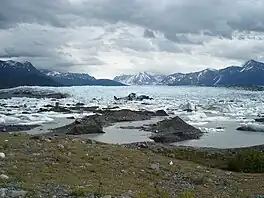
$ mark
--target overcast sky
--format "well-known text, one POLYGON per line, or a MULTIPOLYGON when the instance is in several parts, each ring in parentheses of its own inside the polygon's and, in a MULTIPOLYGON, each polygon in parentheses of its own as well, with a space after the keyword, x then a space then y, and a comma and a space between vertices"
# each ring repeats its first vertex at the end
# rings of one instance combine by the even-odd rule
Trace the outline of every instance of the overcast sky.
POLYGON ((186 72, 209 68, 221 68, 231 65, 239 65, 249 59, 264 61, 264 0, 258 0, 131 0, 0 0, 0 59, 26 60, 31 62, 38 68, 54 69, 60 71, 83 72, 99 77, 106 77, 110 78, 123 73, 132 74, 142 71, 169 74, 177 72, 186 72))

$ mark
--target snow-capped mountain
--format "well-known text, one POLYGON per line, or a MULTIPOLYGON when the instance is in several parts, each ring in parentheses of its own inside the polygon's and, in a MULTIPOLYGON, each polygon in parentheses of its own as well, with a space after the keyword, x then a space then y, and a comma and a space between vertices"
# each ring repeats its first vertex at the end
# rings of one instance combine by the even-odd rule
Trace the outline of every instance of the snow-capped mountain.
POLYGON ((124 85, 120 83, 112 80, 104 79, 97 79, 87 74, 83 73, 78 73, 62 72, 54 71, 43 69, 39 71, 48 76, 57 82, 65 86, 76 86, 93 85, 112 86, 121 86, 124 85))
POLYGON ((264 85, 264 63, 258 62, 254 60, 250 60, 241 66, 232 66, 222 69, 218 70, 212 69, 207 69, 199 72, 183 74, 182 73, 178 73, 167 76, 162 82, 163 84, 170 85, 204 85, 208 86, 219 85, 264 85))
POLYGON ((39 71, 43 72, 42 73, 50 77, 61 84, 66 86, 70 86, 79 85, 77 86, 84 85, 88 85, 93 84, 94 80, 95 81, 97 80, 93 77, 87 74, 77 73, 62 72, 47 70, 44 69, 39 71))
POLYGON ((121 75, 114 78, 114 81, 116 81, 129 85, 155 85, 160 84, 163 79, 164 79, 165 75, 153 75, 147 72, 140 72, 140 73, 133 75, 121 75))
POLYGON ((19 62, 11 60, 6 61, 0 61, 0 89, 4 88, 8 88, 20 86, 75 86, 90 85, 113 86, 121 86, 125 84, 123 84, 112 80, 104 79, 97 79, 87 74, 69 73, 65 73, 47 70, 39 70, 34 67, 29 61, 23 62, 19 62))
POLYGON ((215 79, 218 73, 218 71, 214 69, 206 69, 199 72, 189 73, 185 74, 181 73, 177 73, 170 75, 163 79, 162 83, 168 85, 213 85, 215 81, 214 79, 215 79))
POLYGON ((43 74, 39 71, 29 62, 19 62, 15 61, 10 60, 6 61, 0 61, 0 88, 8 88, 26 85, 31 86, 59 86, 59 84, 49 77, 43 74))
POLYGON ((264 63, 253 60, 250 60, 241 66, 232 66, 222 69, 218 70, 214 69, 207 69, 197 72, 188 73, 184 74, 182 73, 178 73, 172 74, 167 76, 163 75, 160 76, 152 75, 146 72, 142 72, 136 75, 124 75, 115 77, 114 80, 130 85, 169 85, 173 86, 182 85, 199 85, 206 86, 229 85, 264 85, 264 63))

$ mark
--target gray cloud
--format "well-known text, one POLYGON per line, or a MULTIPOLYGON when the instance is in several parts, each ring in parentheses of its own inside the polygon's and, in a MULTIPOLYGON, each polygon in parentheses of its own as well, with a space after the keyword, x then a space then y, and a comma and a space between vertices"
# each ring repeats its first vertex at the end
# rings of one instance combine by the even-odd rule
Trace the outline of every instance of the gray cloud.
POLYGON ((153 31, 149 30, 145 30, 144 33, 144 37, 147 38, 155 38, 155 35, 153 31))
POLYGON ((264 1, 256 0, 233 0, 231 4, 229 0, 201 0, 197 1, 189 0, 163 0, 158 2, 154 0, 57 0, 50 1, 36 0, 0 0, 0 58, 4 59, 8 58, 32 61, 37 67, 46 68, 55 68, 59 70, 71 70, 75 71, 79 69, 99 75, 109 74, 114 75, 115 71, 141 71, 145 68, 157 72, 172 72, 194 70, 203 66, 208 68, 207 64, 214 64, 223 67, 231 62, 242 62, 250 58, 261 59, 264 48, 264 13, 262 9, 264 5, 264 1))
POLYGON ((192 33, 199 34, 203 31, 215 35, 231 38, 232 33, 237 30, 240 31, 249 31, 264 32, 264 24, 263 20, 264 16, 262 9, 264 6, 264 2, 257 0, 246 1, 234 0, 231 4, 229 0, 218 0, 220 1, 204 0, 197 1, 189 0, 165 0, 158 3, 153 0, 140 1, 138 0, 89 0, 77 2, 64 0, 45 1, 39 0, 25 0, 21 1, 11 0, 1 0, 0 15, 0 23, 2 28, 10 27, 22 23, 31 23, 48 24, 57 27, 70 27, 78 25, 85 25, 93 23, 99 24, 105 21, 112 23, 123 22, 142 26, 154 30, 163 32, 169 38, 177 42, 173 35, 180 33, 192 33))

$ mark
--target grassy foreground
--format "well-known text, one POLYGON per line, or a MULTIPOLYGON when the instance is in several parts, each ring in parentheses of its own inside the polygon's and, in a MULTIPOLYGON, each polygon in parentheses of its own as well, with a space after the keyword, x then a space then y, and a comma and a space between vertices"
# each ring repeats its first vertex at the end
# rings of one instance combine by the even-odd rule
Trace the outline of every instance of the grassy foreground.
POLYGON ((36 138, 25 134, 14 135, 0 134, 0 152, 4 152, 7 156, 3 159, 0 159, 0 174, 8 175, 9 179, 0 179, 0 183, 1 187, 8 187, 11 185, 16 185, 28 192, 27 197, 35 197, 40 194, 46 197, 51 197, 58 194, 60 191, 73 197, 81 197, 87 195, 95 195, 99 197, 107 195, 116 196, 125 195, 137 198, 165 198, 169 197, 190 198, 194 197, 201 198, 217 198, 254 197, 254 195, 264 194, 264 184, 263 180, 264 174, 254 174, 236 173, 208 167, 208 166, 201 165, 192 162, 179 159, 181 154, 173 150, 173 154, 165 155, 161 153, 156 153, 149 150, 144 150, 130 149, 123 146, 103 144, 91 142, 84 142, 80 140, 69 137, 36 138))

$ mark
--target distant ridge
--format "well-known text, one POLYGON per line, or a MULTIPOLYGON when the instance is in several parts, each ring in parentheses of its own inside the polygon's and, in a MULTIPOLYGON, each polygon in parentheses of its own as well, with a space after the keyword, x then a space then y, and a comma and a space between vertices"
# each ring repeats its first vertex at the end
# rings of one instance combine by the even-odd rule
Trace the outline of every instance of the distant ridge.
POLYGON ((7 61, 0 61, 0 89, 6 88, 10 88, 20 86, 81 86, 85 85, 106 86, 124 86, 124 84, 112 80, 104 79, 97 79, 87 74, 70 73, 66 73, 48 70, 39 70, 34 67, 29 61, 21 62, 10 60, 7 61))
POLYGON ((38 70, 29 62, 19 62, 10 60, 8 61, 0 61, 0 88, 10 88, 14 87, 27 85, 28 86, 60 86, 60 84, 49 77, 45 75, 38 70))
POLYGON ((223 69, 218 70, 214 69, 207 69, 197 72, 187 73, 185 74, 181 73, 177 73, 169 75, 161 75, 158 79, 156 75, 152 75, 146 72, 142 72, 136 75, 123 75, 115 77, 114 80, 127 84, 134 85, 172 85, 170 86, 186 85, 214 86, 228 85, 233 86, 243 86, 260 85, 264 85, 264 63, 256 61, 251 59, 243 64, 242 66, 230 66, 223 69))

